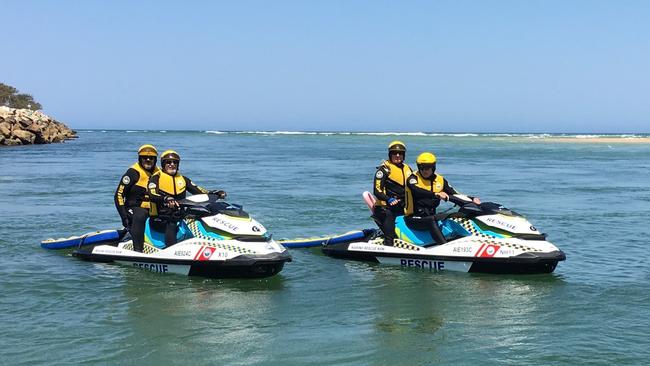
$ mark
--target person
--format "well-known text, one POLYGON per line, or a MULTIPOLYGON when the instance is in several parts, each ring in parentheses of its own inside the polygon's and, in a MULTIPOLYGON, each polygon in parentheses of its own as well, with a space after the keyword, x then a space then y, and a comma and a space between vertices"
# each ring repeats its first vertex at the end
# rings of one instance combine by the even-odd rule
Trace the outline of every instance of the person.
MULTIPOLYGON (((406 186, 406 195, 405 218, 407 225, 419 230, 428 230, 436 244, 444 244, 446 241, 439 228, 435 214, 436 209, 442 200, 447 201, 451 195, 459 194, 442 175, 436 174, 436 163, 437 159, 435 155, 429 152, 424 152, 418 156, 416 161, 418 170, 408 178, 406 186)), ((478 197, 470 197, 475 204, 482 203, 478 197)))
POLYGON ((406 153, 406 145, 400 141, 392 141, 388 146, 388 160, 383 161, 381 165, 377 167, 374 180, 374 194, 377 198, 373 214, 384 234, 384 244, 392 247, 395 237, 395 217, 404 214, 405 186, 407 178, 413 173, 410 166, 404 162, 406 153))
POLYGON ((142 252, 144 244, 144 230, 150 207, 150 202, 147 190, 148 181, 151 176, 158 171, 156 164, 158 154, 156 149, 153 145, 145 144, 138 149, 138 161, 126 170, 119 183, 114 196, 115 205, 124 226, 131 234, 135 251, 142 252))
POLYGON ((197 194, 214 194, 222 198, 226 198, 226 192, 222 190, 209 191, 193 183, 192 180, 180 174, 179 166, 180 162, 180 157, 178 153, 172 150, 167 150, 161 154, 161 170, 151 176, 148 186, 149 195, 151 200, 150 213, 151 218, 159 218, 164 228, 164 233, 165 243, 167 247, 176 244, 177 240, 177 224, 181 219, 179 203, 177 201, 186 197, 186 193, 197 194))

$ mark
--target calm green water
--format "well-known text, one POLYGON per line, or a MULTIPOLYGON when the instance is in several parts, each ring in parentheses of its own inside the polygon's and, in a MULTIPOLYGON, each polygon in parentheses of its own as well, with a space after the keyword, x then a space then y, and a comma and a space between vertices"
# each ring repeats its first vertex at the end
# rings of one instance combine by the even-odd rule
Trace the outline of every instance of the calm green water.
POLYGON ((112 195, 122 173, 133 162, 136 148, 143 143, 154 143, 161 151, 172 147, 182 154, 181 171, 204 187, 228 190, 229 201, 242 204, 279 239, 329 234, 373 226, 360 193, 370 189, 375 166, 385 157, 385 146, 396 136, 354 135, 221 134, 198 132, 164 132, 84 131, 77 140, 63 144, 0 149, 0 253, 0 364, 221 364, 416 365, 439 364, 645 365, 650 355, 650 280, 648 226, 650 214, 650 145, 557 143, 517 136, 399 136, 409 147, 408 161, 412 163, 419 152, 430 149, 439 156, 438 169, 462 192, 499 202, 525 215, 568 255, 553 274, 516 276, 424 272, 334 259, 323 256, 317 248, 292 250, 293 259, 277 277, 261 280, 216 280, 158 275, 131 268, 85 262, 40 248, 40 240, 120 226, 112 195))

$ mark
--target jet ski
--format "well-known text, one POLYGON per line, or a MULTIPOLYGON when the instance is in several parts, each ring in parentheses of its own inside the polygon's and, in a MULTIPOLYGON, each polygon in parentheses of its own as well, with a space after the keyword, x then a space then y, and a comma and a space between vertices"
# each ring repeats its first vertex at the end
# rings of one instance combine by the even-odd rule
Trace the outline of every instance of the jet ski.
MULTIPOLYGON (((438 214, 436 218, 447 243, 436 245, 428 231, 416 230, 407 226, 403 216, 396 217, 395 234, 395 241, 393 246, 384 245, 383 235, 379 229, 367 235, 364 239, 332 244, 323 245, 322 250, 324 254, 334 257, 376 262, 404 267, 412 267, 434 271, 450 271, 517 274, 550 273, 554 271, 558 263, 566 259, 565 253, 546 240, 546 234, 542 233, 523 216, 497 203, 486 202, 476 205, 465 195, 455 195, 449 200, 459 206, 457 211, 438 214)), ((374 197, 368 192, 364 192, 364 198, 372 212, 374 205, 374 197)))
POLYGON ((74 251, 72 255, 81 259, 97 262, 112 262, 159 273, 173 273, 185 275, 220 278, 257 278, 273 276, 281 271, 285 263, 292 260, 287 249, 275 241, 263 226, 243 210, 242 206, 219 201, 217 195, 198 194, 179 201, 183 219, 179 223, 177 234, 178 243, 169 247, 165 247, 162 223, 150 218, 146 221, 145 232, 145 245, 142 253, 133 250, 133 241, 128 237, 114 245, 97 245, 91 248, 81 248, 74 251))

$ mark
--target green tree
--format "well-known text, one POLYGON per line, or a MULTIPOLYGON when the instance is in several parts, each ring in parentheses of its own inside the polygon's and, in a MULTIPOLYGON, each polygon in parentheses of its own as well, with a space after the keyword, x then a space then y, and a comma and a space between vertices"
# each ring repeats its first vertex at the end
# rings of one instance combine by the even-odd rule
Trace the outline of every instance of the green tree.
POLYGON ((39 110, 43 108, 40 103, 36 102, 30 94, 19 94, 17 89, 4 83, 0 83, 0 105, 7 106, 13 108, 22 108, 34 110, 39 110))

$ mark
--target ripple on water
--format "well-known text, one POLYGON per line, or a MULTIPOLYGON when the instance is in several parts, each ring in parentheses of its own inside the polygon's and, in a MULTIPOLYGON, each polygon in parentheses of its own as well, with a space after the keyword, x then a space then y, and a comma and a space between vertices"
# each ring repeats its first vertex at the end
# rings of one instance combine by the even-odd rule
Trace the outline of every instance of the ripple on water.
POLYGON ((436 150, 441 162, 438 169, 461 191, 501 203, 525 215, 568 255, 551 275, 503 276, 429 272, 333 259, 322 255, 318 249, 291 250, 295 261, 287 264, 280 275, 263 280, 217 280, 155 275, 132 268, 84 262, 39 248, 40 240, 120 227, 113 203, 114 186, 142 141, 183 151, 185 172, 200 185, 228 190, 230 201, 242 204, 278 238, 321 236, 374 226, 359 193, 372 188, 373 169, 385 155, 385 146, 395 136, 307 136, 174 132, 141 134, 112 131, 85 135, 67 144, 2 150, 0 164, 12 167, 11 173, 0 176, 0 205, 4 212, 0 233, 0 325, 0 359, 7 364, 89 363, 94 364, 406 364, 643 364, 650 356, 647 338, 650 271, 643 232, 650 210, 649 147, 641 145, 606 148, 592 144, 527 143, 519 139, 468 138, 436 136, 406 136, 410 151, 436 150))

